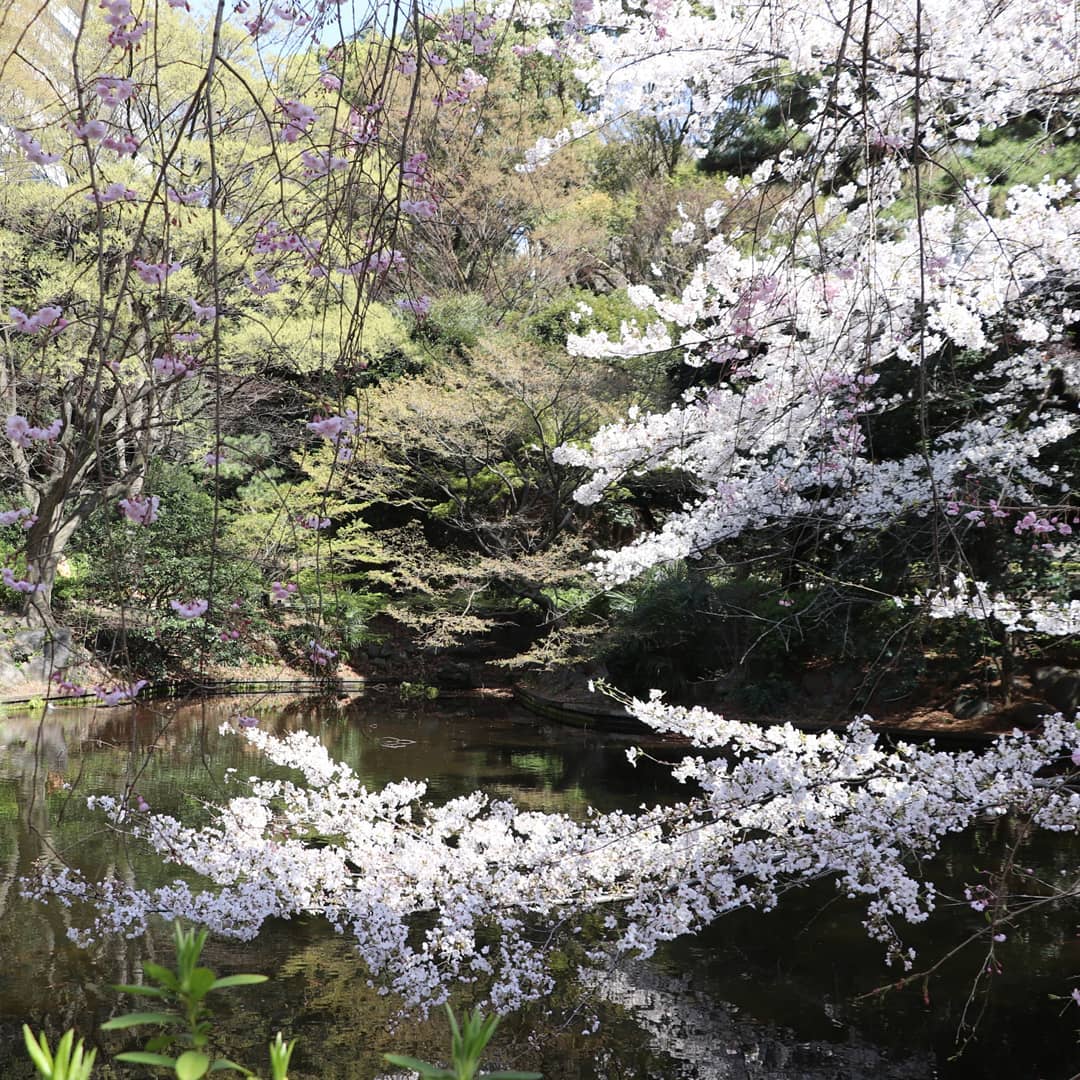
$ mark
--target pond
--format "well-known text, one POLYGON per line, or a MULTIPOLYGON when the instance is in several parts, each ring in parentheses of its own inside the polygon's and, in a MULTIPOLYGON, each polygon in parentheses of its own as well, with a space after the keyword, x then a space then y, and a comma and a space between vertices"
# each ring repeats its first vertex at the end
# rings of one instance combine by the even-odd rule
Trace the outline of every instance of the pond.
MULTIPOLYGON (((588 805, 607 811, 686 795, 660 765, 628 765, 625 748, 642 740, 587 732, 538 720, 505 701, 474 699, 406 707, 389 698, 346 702, 240 698, 111 710, 67 706, 35 715, 10 712, 0 718, 0 1003, 0 1078, 32 1076, 21 1050, 19 1027, 25 1020, 54 1034, 71 1025, 95 1041, 99 1023, 123 1008, 109 984, 137 981, 143 960, 170 961, 167 928, 139 940, 106 941, 85 952, 68 943, 66 911, 22 899, 17 882, 42 858, 67 862, 95 875, 112 868, 146 884, 175 875, 110 832, 84 802, 89 793, 120 793, 129 783, 155 809, 196 821, 223 792, 225 771, 269 776, 273 770, 238 738, 218 736, 219 723, 240 711, 257 714, 268 731, 312 730, 371 787, 401 778, 428 779, 434 801, 481 789, 534 809, 582 815, 588 805)), ((1065 1080, 1080 1071, 1080 1008, 1063 1000, 1080 981, 1080 939, 1075 911, 1057 910, 1009 935, 989 997, 967 1001, 984 952, 962 953, 928 985, 855 1001, 896 977, 860 927, 859 912, 824 883, 791 896, 770 916, 744 912, 725 917, 703 935, 675 942, 650 962, 629 964, 598 979, 582 1012, 573 1011, 569 991, 543 1009, 507 1019, 496 1040, 490 1067, 542 1070, 549 1078, 788 1078, 798 1080, 958 1077, 1065 1080), (966 1009, 979 1027, 958 1058, 956 1039, 966 1009)), ((279 1028, 301 1039, 290 1075, 299 1080, 364 1080, 388 1073, 380 1054, 391 1051, 438 1059, 446 1040, 444 1020, 399 1020, 395 1002, 370 990, 348 943, 316 919, 272 923, 251 943, 211 942, 206 961, 221 973, 256 971, 273 975, 265 986, 230 991, 217 1021, 228 1052, 238 1060, 263 1065, 265 1045, 279 1028)), ((956 840, 943 855, 944 873, 959 891, 989 864, 995 847, 1012 839, 1008 821, 956 840)), ((943 955, 978 925, 978 914, 958 904, 910 936, 924 960, 943 955)), ((1078 846, 1073 838, 1045 837, 1024 846, 1022 858, 1046 874, 1076 873, 1078 846)), ((679 751, 654 741, 650 752, 676 758, 679 751)), ((126 1045, 115 1035, 106 1045, 113 1052, 126 1045)))

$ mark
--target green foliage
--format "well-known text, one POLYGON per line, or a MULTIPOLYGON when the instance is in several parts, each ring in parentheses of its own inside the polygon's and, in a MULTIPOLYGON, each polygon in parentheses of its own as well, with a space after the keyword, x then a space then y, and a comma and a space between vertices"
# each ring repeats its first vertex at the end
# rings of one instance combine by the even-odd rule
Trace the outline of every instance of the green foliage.
POLYGON ((444 296, 433 302, 430 312, 426 318, 416 324, 416 333, 418 337, 444 349, 450 355, 464 356, 479 343, 481 336, 491 322, 491 313, 483 296, 475 293, 444 296))
POLYGON ((96 1055, 96 1049, 85 1054, 83 1040, 74 1045, 74 1031, 68 1030, 61 1038, 54 1053, 50 1050, 46 1036, 42 1031, 36 1041, 29 1026, 24 1024, 22 1029, 26 1049, 40 1076, 45 1080, 89 1080, 96 1055))
MULTIPOLYGON (((257 1074, 229 1059, 212 1057, 210 1013, 205 1000, 211 992, 233 987, 255 985, 266 981, 266 975, 240 974, 220 978, 199 963, 207 935, 205 931, 185 931, 179 922, 174 924, 175 970, 144 962, 143 969, 154 985, 131 985, 115 987, 120 991, 157 1000, 161 1003, 157 1010, 127 1013, 103 1023, 102 1030, 125 1030, 150 1025, 171 1030, 147 1039, 145 1050, 116 1054, 115 1061, 166 1069, 179 1080, 199 1080, 214 1072, 237 1072, 249 1078, 257 1074), (168 1056, 163 1050, 172 1050, 177 1056, 168 1056)), ((89 1080, 97 1050, 85 1054, 82 1040, 73 1045, 75 1031, 69 1030, 62 1036, 54 1055, 43 1032, 36 1041, 28 1025, 22 1027, 27 1052, 43 1080, 89 1080)), ((297 1040, 285 1041, 281 1031, 269 1045, 271 1080, 288 1080, 288 1069, 297 1040)))
MULTIPOLYGON (((348 648, 352 648, 363 644, 370 639, 368 627, 372 618, 385 608, 387 601, 386 593, 351 587, 348 582, 355 578, 366 578, 366 575, 343 575, 342 583, 324 602, 322 610, 323 620, 348 648)), ((361 586, 364 582, 357 581, 361 586)))
POLYGON ((174 926, 176 957, 175 971, 146 961, 142 968, 154 985, 123 985, 115 989, 137 996, 150 997, 161 1004, 157 1010, 130 1013, 115 1017, 102 1025, 102 1030, 123 1030, 150 1025, 164 1030, 146 1041, 144 1050, 117 1054, 115 1060, 173 1070, 177 1080, 198 1080, 209 1072, 234 1071, 252 1077, 251 1071, 227 1059, 215 1059, 211 1054, 211 1013, 206 1000, 212 992, 232 987, 258 984, 266 981, 266 975, 242 974, 218 978, 213 971, 199 963, 207 935, 206 931, 185 930, 178 921, 174 926), (164 1051, 177 1052, 177 1057, 170 1057, 164 1051))
POLYGON ((642 692, 653 686, 672 686, 699 677, 703 671, 718 666, 713 588, 706 577, 683 562, 657 568, 608 596, 612 630, 605 652, 605 659, 617 684, 642 692))
POLYGON ((151 465, 143 493, 157 495, 162 501, 158 519, 151 528, 132 524, 111 505, 102 508, 77 535, 77 552, 87 557, 86 570, 68 589, 70 597, 112 605, 132 607, 168 613, 170 599, 207 598, 214 607, 226 606, 235 598, 253 595, 260 588, 259 576, 247 562, 230 556, 230 552, 214 534, 215 512, 213 497, 198 484, 187 469, 160 460, 151 465), (206 595, 212 561, 214 565, 214 596, 206 595))
POLYGON ((562 348, 569 334, 583 334, 593 330, 617 336, 622 322, 636 319, 641 320, 644 313, 630 302, 624 289, 601 294, 574 288, 562 294, 550 302, 536 314, 528 318, 525 325, 529 333, 541 344, 562 348))
POLYGON ((952 163, 948 173, 938 178, 938 188, 948 194, 954 194, 965 179, 972 177, 989 179, 996 190, 999 202, 1003 200, 1007 188, 1019 184, 1036 186, 1047 176, 1075 176, 1080 170, 1080 144, 1073 138, 1055 136, 1045 130, 1041 121, 1033 116, 1019 119, 985 132, 952 163))
POLYGON ((804 75, 795 77, 774 72, 734 91, 728 98, 728 107, 717 122, 709 149, 701 164, 703 170, 741 176, 749 175, 761 162, 775 157, 786 147, 798 152, 809 140, 800 126, 812 110, 813 79, 804 75))
POLYGON ((288 1080, 287 1072, 297 1040, 285 1041, 280 1030, 275 1039, 270 1045, 269 1050, 272 1080, 288 1080))
POLYGON ((446 1009, 451 1029, 451 1069, 444 1068, 405 1055, 391 1054, 384 1055, 384 1060, 393 1065, 419 1073, 424 1080, 473 1080, 479 1075, 489 1080, 541 1080, 541 1074, 525 1072, 499 1072, 479 1073, 480 1060, 499 1023, 498 1016, 486 1016, 478 1011, 464 1013, 460 1023, 448 1004, 446 1009))

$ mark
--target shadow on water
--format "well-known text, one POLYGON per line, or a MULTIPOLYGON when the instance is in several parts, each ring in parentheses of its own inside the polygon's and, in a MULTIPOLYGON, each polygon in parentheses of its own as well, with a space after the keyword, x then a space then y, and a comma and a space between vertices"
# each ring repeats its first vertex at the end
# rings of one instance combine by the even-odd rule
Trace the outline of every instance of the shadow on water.
MULTIPOLYGON (((332 703, 270 698, 255 707, 250 699, 110 710, 67 707, 42 714, 0 716, 0 1028, 0 1078, 31 1077, 17 1030, 24 1020, 57 1034, 71 1024, 96 1041, 98 1024, 124 1008, 109 984, 139 981, 144 960, 169 961, 166 928, 136 940, 108 940, 84 952, 67 941, 72 912, 22 899, 17 882, 42 861, 74 864, 92 876, 112 872, 147 885, 172 879, 177 873, 110 830, 85 804, 88 794, 136 792, 154 808, 193 822, 205 820, 208 805, 226 796, 229 769, 243 777, 281 773, 217 727, 236 712, 254 713, 269 731, 312 730, 371 787, 402 778, 429 779, 429 797, 438 801, 479 789, 533 809, 575 814, 678 799, 687 793, 658 765, 629 766, 624 751, 631 741, 544 723, 502 702, 441 702, 410 711, 385 702, 332 703)), ((490 1066, 542 1069, 548 1078, 707 1080, 928 1080, 932 1077, 1066 1080, 1079 1070, 1080 1009, 1051 999, 1080 983, 1080 943, 1076 912, 1057 910, 1012 932, 997 954, 1002 963, 975 1038, 956 1061, 955 1035, 983 953, 964 955, 928 985, 859 1004, 853 999, 895 978, 861 928, 859 910, 822 883, 790 895, 773 914, 733 913, 700 935, 673 943, 652 961, 631 963, 597 977, 581 1010, 572 1009, 581 988, 561 987, 547 1012, 538 1008, 504 1022, 490 1066)), ((221 972, 262 971, 275 977, 262 988, 231 992, 219 1018, 228 1053, 242 1061, 263 1062, 263 1046, 279 1028, 301 1038, 292 1073, 297 1080, 368 1080, 384 1072, 380 1054, 391 1050, 438 1058, 446 1041, 443 1021, 398 1020, 395 1002, 371 989, 348 943, 316 919, 271 923, 254 943, 212 942, 206 960, 221 972)), ((942 857, 943 875, 958 893, 977 877, 1011 827, 1003 821, 953 841, 942 857)), ((958 903, 910 936, 924 958, 939 956, 976 926, 977 914, 958 903)), ((1025 848, 1024 858, 1048 874, 1076 869, 1077 841, 1046 836, 1025 848)), ((656 741, 649 752, 675 760, 681 751, 656 741)))

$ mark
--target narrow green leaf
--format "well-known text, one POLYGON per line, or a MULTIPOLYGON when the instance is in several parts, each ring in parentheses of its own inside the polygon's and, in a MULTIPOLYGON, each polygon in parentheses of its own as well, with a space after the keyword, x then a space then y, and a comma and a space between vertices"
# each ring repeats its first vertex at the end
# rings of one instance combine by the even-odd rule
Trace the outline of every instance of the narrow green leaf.
POLYGON ((175 1067, 177 1080, 201 1080, 210 1069, 210 1059, 204 1054, 194 1051, 186 1051, 177 1059, 175 1067))
POLYGON ((102 1030, 121 1030, 146 1024, 153 1024, 166 1026, 176 1024, 179 1018, 172 1014, 161 1012, 134 1012, 112 1018, 101 1025, 102 1030))
POLYGON ((114 1060, 138 1064, 142 1064, 172 1068, 175 1066, 175 1059, 158 1054, 141 1051, 130 1051, 116 1054, 114 1060))
POLYGON ((160 1051, 166 1050, 178 1041, 178 1036, 174 1034, 162 1034, 147 1039, 143 1046, 145 1050, 156 1053, 160 1051))
POLYGON ((61 1037, 55 1051, 53 1065, 53 1080, 68 1080, 68 1075, 74 1037, 74 1029, 68 1029, 61 1037))
POLYGON ((216 1059, 210 1067, 210 1073, 228 1070, 238 1071, 247 1077, 254 1077, 257 1075, 243 1066, 227 1059, 216 1059))
POLYGON ((383 1054, 384 1060, 391 1064, 396 1065, 421 1074, 431 1080, 454 1080, 455 1074, 450 1071, 409 1056, 394 1054, 383 1054))
POLYGON ((52 1075, 52 1056, 48 1049, 47 1040, 42 1032, 40 1044, 34 1037, 32 1032, 28 1025, 24 1024, 23 1029, 24 1040, 28 1054, 41 1075, 48 1080, 52 1075))
POLYGON ((446 1003, 444 1007, 448 1017, 453 1040, 460 1040, 461 1034, 457 1019, 449 1003, 446 1003))
POLYGON ((268 977, 264 975, 252 974, 238 974, 216 979, 209 988, 212 990, 236 986, 254 985, 268 981, 268 977))
POLYGON ((119 993, 125 993, 133 995, 150 996, 160 998, 164 998, 168 996, 165 990, 158 988, 141 985, 128 984, 126 985, 114 985, 110 988, 119 993))

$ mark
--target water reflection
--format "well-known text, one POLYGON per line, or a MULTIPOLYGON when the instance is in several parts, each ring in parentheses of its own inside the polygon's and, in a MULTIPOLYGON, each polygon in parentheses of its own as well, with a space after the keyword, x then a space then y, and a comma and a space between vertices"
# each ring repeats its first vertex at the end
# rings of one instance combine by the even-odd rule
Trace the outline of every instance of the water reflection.
MULTIPOLYGON (((466 701, 405 709, 384 703, 219 699, 208 702, 110 710, 62 708, 42 714, 0 716, 0 953, 6 961, 0 988, 0 1077, 30 1077, 16 1032, 24 1019, 55 1034, 72 1024, 95 1041, 99 1024, 122 1006, 107 984, 139 981, 143 961, 168 959, 165 931, 136 941, 110 940, 84 953, 66 940, 72 912, 21 899, 17 882, 43 860, 70 862, 93 876, 113 872, 146 885, 170 880, 176 871, 110 830, 85 805, 86 794, 137 794, 154 808, 197 821, 230 790, 226 776, 278 775, 241 740, 217 734, 221 721, 240 712, 256 715, 269 731, 313 730, 372 787, 401 778, 428 779, 430 798, 442 800, 480 788, 534 809, 582 815, 588 805, 605 810, 685 795, 660 766, 628 766, 625 737, 604 737, 537 721, 502 702, 466 701)), ((1015 933, 1002 954, 1005 966, 976 1043, 955 1063, 953 1039, 973 970, 962 965, 932 983, 929 1006, 916 990, 892 996, 883 1004, 854 1006, 851 999, 890 978, 878 948, 864 939, 856 909, 839 903, 825 884, 794 896, 774 915, 735 914, 699 937, 676 943, 653 962, 626 966, 598 978, 583 1012, 569 1010, 577 994, 563 988, 547 1016, 539 1009, 505 1023, 491 1067, 541 1068, 549 1078, 685 1078, 689 1080, 960 1077, 1069 1078, 1075 1071, 1077 1022, 1047 995, 1068 994, 1080 972, 1076 918, 1065 911, 1015 933), (595 1014, 601 1028, 586 1036, 595 1014)), ((394 1023, 396 1005, 372 990, 349 945, 315 919, 270 924, 255 944, 213 943, 207 960, 224 973, 256 969, 276 976, 264 989, 234 992, 220 1020, 230 1055, 255 1063, 278 1028, 303 1038, 294 1062, 296 1078, 372 1080, 387 1049, 437 1058, 446 1039, 442 1021, 394 1023)), ((951 846, 945 858, 958 885, 977 874, 1010 826, 1000 823, 951 846)), ((924 956, 938 955, 970 926, 973 913, 961 908, 917 935, 924 956)), ((1029 847, 1025 856, 1050 872, 1075 870, 1077 844, 1060 840, 1029 847)), ((674 758, 680 752, 656 742, 650 752, 674 758)))

